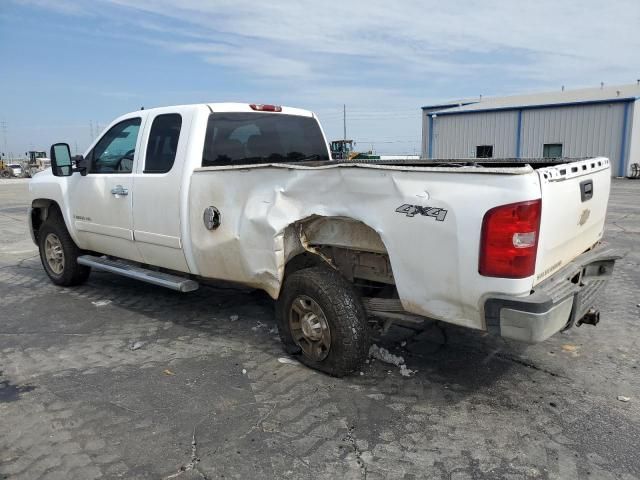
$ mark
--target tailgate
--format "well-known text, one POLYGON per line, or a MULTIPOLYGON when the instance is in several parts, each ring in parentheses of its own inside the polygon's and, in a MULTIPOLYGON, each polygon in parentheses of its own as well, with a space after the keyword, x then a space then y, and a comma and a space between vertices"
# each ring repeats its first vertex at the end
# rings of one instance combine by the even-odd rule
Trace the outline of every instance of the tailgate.
POLYGON ((609 160, 601 157, 538 169, 541 187, 542 211, 534 285, 551 275, 563 266, 591 247, 602 238, 611 182, 609 160))

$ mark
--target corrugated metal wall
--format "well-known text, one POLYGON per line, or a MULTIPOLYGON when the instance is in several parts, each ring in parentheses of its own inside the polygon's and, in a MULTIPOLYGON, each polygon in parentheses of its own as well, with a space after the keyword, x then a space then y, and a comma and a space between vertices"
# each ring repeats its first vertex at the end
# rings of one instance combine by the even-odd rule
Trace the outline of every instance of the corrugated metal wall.
POLYGON ((631 166, 634 162, 640 164, 640 100, 636 100, 630 108, 631 110, 629 114, 629 123, 628 127, 630 134, 628 145, 629 145, 628 152, 627 172, 624 173, 629 174, 631 171, 631 166))
MULTIPOLYGON (((543 144, 558 143, 563 144, 563 157, 577 157, 603 155, 611 159, 613 175, 618 175, 623 135, 625 102, 583 105, 522 109, 521 114, 520 147, 520 158, 543 157, 543 144)), ((519 110, 437 115, 433 120, 433 131, 431 135, 428 128, 429 118, 423 111, 423 156, 428 158, 429 140, 432 139, 432 158, 475 158, 477 145, 493 145, 493 157, 516 157, 518 153, 517 143, 519 110)), ((633 108, 628 118, 626 147, 627 153, 632 135, 631 128, 633 108)), ((634 125, 633 130, 640 129, 640 125, 634 125)))
POLYGON ((430 124, 429 119, 432 113, 443 109, 441 105, 440 107, 422 108, 422 115, 423 119, 422 124, 422 158, 429 158, 429 144, 430 124))
POLYGON ((474 114, 448 115, 441 115, 436 117, 433 122, 433 158, 472 158, 476 156, 476 145, 493 145, 493 157, 515 157, 516 150, 517 111, 507 111, 505 112, 489 112, 474 114))
POLYGON ((570 157, 595 156, 600 155, 608 157, 611 161, 612 173, 617 175, 621 152, 621 143, 625 104, 621 103, 603 104, 524 110, 522 114, 521 154, 522 158, 533 157, 542 157, 544 143, 563 143, 563 156, 570 157))

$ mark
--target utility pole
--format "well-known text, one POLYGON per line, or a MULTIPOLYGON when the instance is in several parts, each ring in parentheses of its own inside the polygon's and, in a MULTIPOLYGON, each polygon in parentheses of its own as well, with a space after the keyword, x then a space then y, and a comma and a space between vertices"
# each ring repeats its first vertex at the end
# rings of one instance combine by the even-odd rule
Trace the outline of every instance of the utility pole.
POLYGON ((345 142, 345 149, 346 147, 346 141, 347 137, 346 130, 346 104, 343 104, 343 139, 345 142))
POLYGON ((7 123, 6 121, 2 121, 1 123, 0 121, 0 129, 2 130, 4 151, 5 155, 9 154, 8 153, 7 132, 7 123))

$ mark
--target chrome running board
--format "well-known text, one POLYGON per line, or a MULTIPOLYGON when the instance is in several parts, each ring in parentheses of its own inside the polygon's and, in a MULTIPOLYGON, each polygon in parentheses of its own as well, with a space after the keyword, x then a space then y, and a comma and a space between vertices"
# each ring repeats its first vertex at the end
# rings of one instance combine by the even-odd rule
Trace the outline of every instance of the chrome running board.
POLYGON ((81 255, 77 260, 78 264, 120 275, 130 278, 182 292, 190 292, 198 289, 199 285, 196 281, 179 276, 153 270, 147 269, 118 260, 114 260, 103 257, 99 257, 88 255, 81 255))

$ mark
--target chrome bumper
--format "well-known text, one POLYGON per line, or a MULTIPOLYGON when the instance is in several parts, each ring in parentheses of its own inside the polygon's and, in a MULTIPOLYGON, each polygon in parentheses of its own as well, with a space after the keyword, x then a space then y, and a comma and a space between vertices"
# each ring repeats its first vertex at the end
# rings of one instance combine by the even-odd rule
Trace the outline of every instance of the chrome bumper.
POLYGON ((528 343, 541 342, 561 330, 569 328, 582 319, 594 304, 598 295, 611 277, 614 267, 615 261, 623 256, 623 252, 599 246, 576 258, 551 277, 535 287, 530 295, 523 297, 504 295, 493 295, 485 301, 484 310, 487 332, 528 343))

